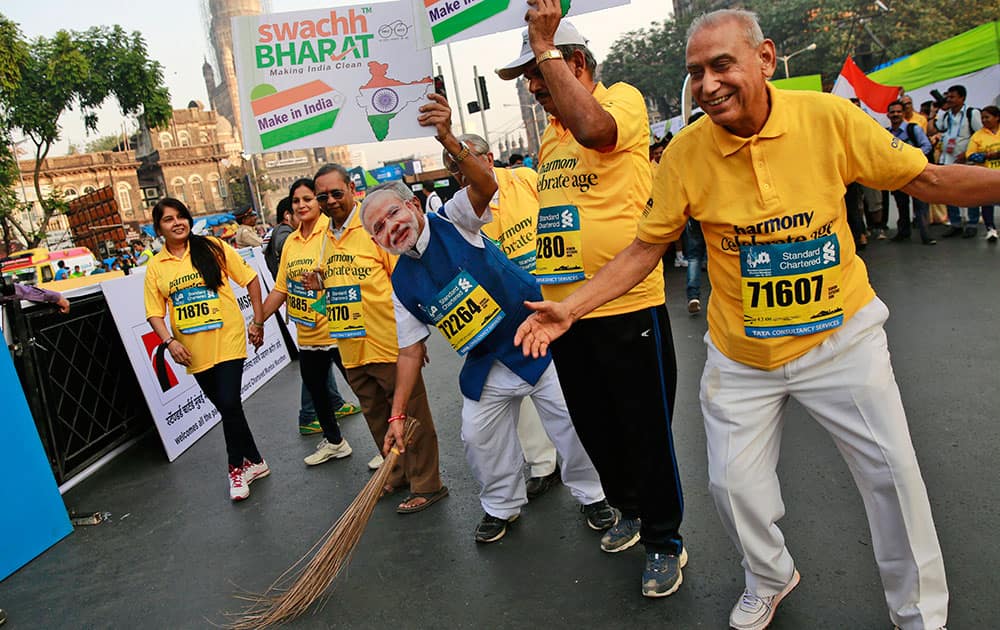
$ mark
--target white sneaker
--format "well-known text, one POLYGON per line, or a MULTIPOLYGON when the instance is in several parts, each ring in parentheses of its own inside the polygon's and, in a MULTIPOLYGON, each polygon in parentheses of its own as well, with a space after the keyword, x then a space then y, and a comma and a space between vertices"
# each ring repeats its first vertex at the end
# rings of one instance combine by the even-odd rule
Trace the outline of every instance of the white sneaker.
POLYGON ((346 439, 343 438, 339 444, 332 444, 324 437, 317 446, 314 453, 304 458, 304 462, 310 466, 321 464, 333 458, 340 459, 351 455, 352 449, 346 439))
POLYGON ((270 475, 270 470, 267 464, 264 460, 257 464, 252 463, 245 459, 243 468, 244 476, 244 483, 248 486, 255 480, 270 475))
POLYGON ((991 228, 987 230, 985 237, 987 241, 992 242, 996 242, 1000 237, 998 237, 998 232, 996 228, 991 228))
POLYGON ((383 456, 381 454, 377 454, 370 459, 367 465, 370 470, 377 470, 382 464, 384 460, 383 456))
POLYGON ((700 300, 695 298, 689 300, 687 308, 688 312, 693 315, 699 313, 701 309, 700 300))
POLYGON ((737 630, 762 630, 770 625, 778 605, 798 584, 800 580, 800 573, 796 569, 791 579, 785 587, 777 594, 760 598, 746 589, 732 610, 730 617, 730 628, 737 630))
POLYGON ((678 253, 675 255, 674 266, 677 268, 684 268, 688 267, 688 261, 684 258, 682 254, 678 253))
POLYGON ((249 488, 244 476, 244 468, 229 465, 229 483, 231 500, 238 501, 245 499, 249 496, 249 488))

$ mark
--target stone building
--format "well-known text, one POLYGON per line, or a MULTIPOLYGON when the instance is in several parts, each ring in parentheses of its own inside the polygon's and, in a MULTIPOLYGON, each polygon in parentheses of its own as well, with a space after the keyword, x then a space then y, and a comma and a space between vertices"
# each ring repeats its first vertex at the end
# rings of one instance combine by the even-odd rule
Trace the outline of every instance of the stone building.
MULTIPOLYGON (((114 188, 123 224, 137 231, 139 226, 151 222, 151 208, 159 198, 169 195, 183 200, 195 216, 231 210, 226 171, 232 166, 242 167, 240 153, 229 122, 212 111, 206 111, 201 103, 193 100, 186 109, 174 110, 171 120, 164 128, 151 130, 143 129, 131 138, 125 150, 70 155, 46 158, 41 165, 39 181, 43 196, 57 190, 68 200, 105 186, 114 188)), ((34 201, 34 161, 22 160, 19 164, 23 176, 27 201, 34 201)), ((66 228, 64 217, 53 217, 47 230, 55 235, 66 228)), ((38 211, 29 221, 38 221, 38 211)))

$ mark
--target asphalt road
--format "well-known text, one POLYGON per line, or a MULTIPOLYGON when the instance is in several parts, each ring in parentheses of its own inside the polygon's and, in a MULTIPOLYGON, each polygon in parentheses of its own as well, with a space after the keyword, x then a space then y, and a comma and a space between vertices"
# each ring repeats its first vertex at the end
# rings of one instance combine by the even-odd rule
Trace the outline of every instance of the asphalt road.
MULTIPOLYGON (((471 534, 482 513, 459 440, 458 359, 436 335, 431 344, 432 363, 424 371, 441 445, 441 466, 452 495, 426 512, 401 517, 393 510, 401 495, 380 501, 351 565, 322 608, 290 625, 296 628, 423 628, 624 627, 723 628, 742 587, 742 569, 707 494, 705 446, 696 389, 704 357, 705 318, 686 314, 682 270, 667 268, 669 307, 679 362, 679 387, 674 430, 686 501, 683 531, 691 558, 679 593, 655 602, 640 597, 641 548, 614 555, 602 553, 567 490, 560 487, 530 504, 504 540, 492 545, 475 545, 471 534)), ((300 438, 294 426, 299 383, 296 366, 285 370, 247 402, 247 414, 273 475, 253 485, 251 499, 234 505, 227 499, 223 437, 218 427, 170 465, 153 434, 63 497, 71 510, 112 512, 111 523, 81 528, 0 585, 0 606, 8 611, 10 628, 198 628, 226 622, 225 612, 241 608, 236 592, 263 590, 324 533, 369 478, 365 463, 376 450, 360 415, 341 423, 356 454, 309 470, 301 462, 318 438, 300 438)), ((990 539, 1000 518, 997 453, 1000 441, 995 405, 1000 375, 998 248, 979 240, 946 240, 935 247, 874 242, 865 254, 875 289, 893 313, 887 327, 893 363, 931 500, 950 581, 952 629, 993 627, 1000 550, 990 539)), ((787 409, 780 471, 787 514, 780 523, 803 578, 800 587, 782 604, 773 629, 890 628, 862 505, 845 465, 827 435, 794 403, 787 409)), ((616 400, 595 400, 594 404, 613 409, 616 400)), ((594 378, 600 378, 601 364, 595 357, 594 378)), ((17 506, 7 506, 10 518, 17 518, 17 506)))

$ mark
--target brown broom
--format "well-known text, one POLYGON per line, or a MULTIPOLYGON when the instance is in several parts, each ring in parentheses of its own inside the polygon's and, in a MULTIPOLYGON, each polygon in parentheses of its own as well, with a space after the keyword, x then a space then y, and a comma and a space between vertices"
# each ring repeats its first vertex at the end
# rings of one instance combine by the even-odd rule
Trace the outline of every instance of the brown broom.
MULTIPOLYGON (((394 446, 379 468, 336 522, 313 547, 274 581, 264 594, 236 596, 253 603, 241 613, 236 613, 237 619, 227 627, 237 630, 248 630, 271 627, 290 621, 306 612, 327 590, 349 562, 364 532, 375 506, 382 494, 384 486, 401 453, 394 446)), ((406 420, 403 443, 410 444, 418 420, 411 417, 406 420)))

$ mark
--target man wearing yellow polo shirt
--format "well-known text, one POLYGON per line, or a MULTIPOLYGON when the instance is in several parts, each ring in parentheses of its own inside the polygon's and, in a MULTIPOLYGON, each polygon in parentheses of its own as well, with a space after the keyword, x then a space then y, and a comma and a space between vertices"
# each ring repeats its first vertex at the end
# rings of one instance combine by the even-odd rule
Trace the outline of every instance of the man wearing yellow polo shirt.
POLYGON ((1000 173, 987 177, 973 169, 929 165, 920 151, 892 137, 850 103, 828 95, 776 90, 767 84, 776 62, 774 43, 764 38, 753 12, 723 9, 695 19, 689 31, 686 56, 693 96, 708 115, 675 138, 667 150, 636 240, 588 283, 561 303, 541 303, 516 337, 527 353, 539 353, 581 316, 643 279, 690 217, 700 220, 706 237, 713 290, 709 312, 708 357, 700 386, 708 446, 710 489, 726 529, 743 558, 747 588, 731 611, 730 626, 741 630, 766 628, 778 604, 797 584, 800 578, 776 522, 785 514, 776 473, 783 411, 789 398, 796 398, 830 433, 850 468, 864 500, 892 623, 905 629, 945 627, 948 596, 943 564, 926 493, 909 436, 900 394, 892 373, 883 324, 889 313, 870 287, 864 263, 857 257, 846 221, 843 197, 846 184, 856 180, 871 187, 897 189, 926 200, 972 205, 986 200, 1000 185, 1000 173))
MULTIPOLYGON (((537 173, 532 169, 520 166, 503 169, 494 168, 494 156, 484 138, 474 134, 462 134, 456 139, 471 150, 471 155, 483 161, 496 180, 498 190, 489 204, 493 220, 482 228, 482 233, 495 242, 508 258, 529 274, 535 271, 535 222, 538 212, 537 173)), ((529 500, 535 499, 557 483, 560 477, 557 467, 557 451, 545 431, 540 418, 530 397, 525 397, 520 405, 517 433, 531 475, 524 486, 529 500)), ((447 150, 441 152, 444 165, 462 187, 468 184, 459 167, 447 150)))
MULTIPOLYGON (((327 164, 320 168, 314 179, 317 197, 324 211, 330 218, 326 255, 322 269, 327 294, 328 334, 337 340, 348 381, 358 398, 376 446, 380 450, 387 430, 395 387, 396 363, 399 353, 390 277, 397 259, 375 245, 360 223, 354 193, 354 186, 346 169, 336 164, 327 164)), ((387 491, 409 486, 409 496, 396 508, 400 514, 422 511, 448 494, 440 479, 437 436, 422 378, 418 376, 405 413, 419 421, 414 437, 387 482, 387 491)))
POLYGON ((903 119, 908 123, 912 122, 920 126, 921 130, 926 132, 928 119, 919 112, 914 109, 912 98, 908 95, 904 95, 899 99, 904 106, 903 119))
MULTIPOLYGON (((662 267, 658 264, 622 296, 600 307, 552 347, 552 355, 573 423, 601 478, 609 503, 621 512, 620 519, 602 536, 601 549, 614 554, 642 541, 647 553, 640 584, 644 597, 665 597, 679 589, 687 556, 679 530, 683 514, 683 499, 674 450, 671 425, 676 381, 676 362, 665 301, 662 267)), ((585 39, 570 22, 562 21, 560 0, 530 0, 520 57, 497 71, 502 80, 525 76, 531 93, 550 116, 539 153, 537 190, 540 208, 537 223, 535 274, 546 300, 563 300, 633 241, 638 220, 650 195, 651 171, 648 159, 649 131, 643 95, 624 82, 607 87, 593 80, 596 64, 585 39)))

